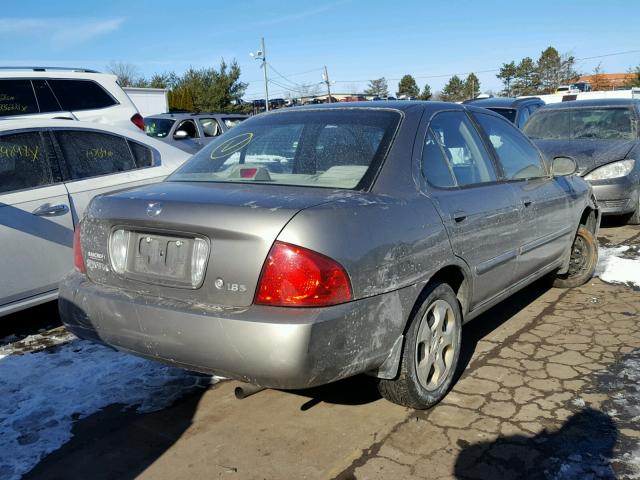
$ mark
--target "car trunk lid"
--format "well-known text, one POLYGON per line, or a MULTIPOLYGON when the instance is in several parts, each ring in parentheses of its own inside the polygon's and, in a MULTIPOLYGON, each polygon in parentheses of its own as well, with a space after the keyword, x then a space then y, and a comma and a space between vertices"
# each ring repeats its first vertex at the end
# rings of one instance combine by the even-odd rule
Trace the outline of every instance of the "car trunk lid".
POLYGON ((276 237, 293 216, 303 209, 329 201, 332 190, 315 189, 269 185, 253 185, 189 182, 163 182, 96 198, 90 207, 82 228, 82 247, 86 260, 87 274, 92 281, 122 289, 132 294, 145 294, 172 300, 209 305, 245 307, 252 303, 258 279, 265 259, 276 237), (109 242, 115 232, 120 230, 126 233, 126 258, 124 270, 119 273, 113 269, 114 259, 110 258, 109 242), (206 244, 205 268, 202 280, 193 283, 191 274, 196 270, 193 259, 203 240, 206 244))

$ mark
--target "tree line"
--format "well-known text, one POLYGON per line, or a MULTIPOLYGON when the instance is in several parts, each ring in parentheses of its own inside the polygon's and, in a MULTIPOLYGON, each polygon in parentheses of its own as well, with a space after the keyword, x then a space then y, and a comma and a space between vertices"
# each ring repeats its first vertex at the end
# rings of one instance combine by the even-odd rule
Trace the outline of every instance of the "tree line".
MULTIPOLYGON (((197 112, 216 111, 235 112, 251 110, 251 105, 243 104, 242 99, 248 85, 240 80, 240 68, 235 59, 228 65, 223 58, 218 68, 189 68, 181 76, 174 72, 156 73, 148 78, 140 75, 135 65, 121 62, 112 62, 106 68, 117 77, 122 87, 168 88, 169 109, 197 112)), ((537 60, 528 57, 502 64, 496 76, 503 84, 501 95, 511 96, 534 95, 552 93, 561 85, 575 82, 582 74, 577 70, 575 57, 567 53, 561 54, 554 47, 550 46, 542 52, 537 60)), ((425 83, 421 91, 413 75, 407 74, 400 79, 396 92, 391 92, 385 76, 370 81, 364 93, 374 97, 387 98, 392 93, 399 97, 457 102, 477 97, 481 90, 480 80, 473 72, 463 78, 454 74, 439 92, 433 93, 429 84, 425 83)), ((605 90, 611 87, 599 64, 593 71, 592 86, 593 90, 605 90)), ((626 87, 640 87, 640 65, 629 70, 630 75, 626 87)), ((309 94, 315 94, 318 86, 308 87, 309 94)))
POLYGON ((139 75, 137 68, 133 65, 120 62, 113 62, 107 66, 108 70, 117 76, 121 87, 158 88, 168 89, 168 100, 170 111, 182 110, 192 112, 238 112, 246 110, 246 106, 242 103, 241 99, 245 92, 248 84, 240 81, 240 68, 234 59, 229 65, 222 59, 219 67, 203 68, 198 69, 191 67, 180 76, 174 72, 156 73, 149 78, 139 75))
MULTIPOLYGON (((538 95, 554 93, 560 85, 574 83, 582 74, 577 70, 575 57, 568 53, 560 54, 556 48, 550 46, 542 52, 537 60, 528 57, 502 64, 496 76, 503 84, 503 90, 498 94, 508 96, 538 95)), ((440 92, 432 94, 430 86, 426 83, 421 93, 415 78, 411 75, 404 75, 398 85, 397 95, 416 98, 422 100, 435 99, 445 101, 457 102, 477 97, 481 90, 481 85, 477 76, 473 73, 469 73, 464 79, 457 75, 451 77, 440 92)), ((385 97, 389 95, 388 83, 384 77, 370 81, 364 94, 385 97)), ((593 71, 592 90, 605 90, 611 88, 611 84, 598 65, 593 71)), ((626 82, 625 87, 640 86, 640 65, 627 72, 634 75, 626 82)))

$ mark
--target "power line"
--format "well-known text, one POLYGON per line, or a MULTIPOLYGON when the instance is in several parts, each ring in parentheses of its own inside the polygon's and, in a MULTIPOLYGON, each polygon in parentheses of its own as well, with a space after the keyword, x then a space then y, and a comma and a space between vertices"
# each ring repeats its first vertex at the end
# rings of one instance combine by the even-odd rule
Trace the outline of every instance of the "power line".
POLYGON ((269 65, 269 66, 273 72, 287 82, 288 82, 296 86, 301 86, 301 84, 299 84, 290 80, 279 72, 277 69, 276 70, 270 62, 269 65))
MULTIPOLYGON (((471 73, 478 74, 499 72, 501 68, 494 68, 492 69, 478 70, 471 72, 462 72, 442 74, 429 74, 412 76, 416 79, 449 78, 455 75, 461 76, 465 76, 471 73)), ((631 54, 640 53, 640 49, 631 50, 616 52, 593 56, 575 58, 575 62, 631 54)), ((304 87, 304 85, 291 81, 287 77, 296 76, 324 70, 324 68, 316 68, 302 72, 290 74, 286 76, 278 71, 269 63, 272 70, 280 77, 290 83, 299 87, 304 87)), ((291 91, 302 93, 308 93, 300 88, 295 88, 280 84, 272 80, 268 82, 284 89, 286 89, 277 93, 285 94, 291 91)), ((361 83, 370 81, 370 79, 364 80, 332 80, 332 83, 361 83)), ((385 78, 389 81, 400 81, 402 78, 385 78)), ((260 98, 259 94, 254 94, 249 98, 260 98)), ((259 80, 253 80, 254 83, 259 80)), ((316 85, 314 82, 311 86, 316 85)))

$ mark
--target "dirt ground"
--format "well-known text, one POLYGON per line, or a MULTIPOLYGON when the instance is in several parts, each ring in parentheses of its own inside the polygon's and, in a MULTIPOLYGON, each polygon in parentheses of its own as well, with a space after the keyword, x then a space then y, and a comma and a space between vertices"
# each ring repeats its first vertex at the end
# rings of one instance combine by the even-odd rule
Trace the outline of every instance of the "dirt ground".
MULTIPOLYGON (((25 478, 159 479, 200 478, 258 479, 476 479, 544 478, 549 479, 640 478, 640 329, 640 292, 623 285, 610 285, 595 278, 585 286, 570 290, 549 289, 543 282, 533 285, 464 327, 462 361, 465 369, 446 399, 430 411, 418 412, 391 404, 379 397, 373 379, 363 376, 313 390, 293 392, 267 390, 240 401, 234 397, 235 382, 224 381, 182 399, 166 410, 142 415, 115 405, 74 423, 73 439, 41 461, 25 478)), ((640 227, 611 227, 601 229, 600 240, 605 245, 640 245, 640 227)))

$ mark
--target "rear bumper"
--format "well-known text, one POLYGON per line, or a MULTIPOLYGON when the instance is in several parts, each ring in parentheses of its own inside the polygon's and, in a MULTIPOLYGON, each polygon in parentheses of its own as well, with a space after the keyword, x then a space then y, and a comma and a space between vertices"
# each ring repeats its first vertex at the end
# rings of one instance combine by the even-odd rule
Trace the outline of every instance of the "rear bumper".
POLYGON ((638 184, 634 182, 628 177, 622 177, 609 180, 590 181, 599 206, 603 214, 621 214, 632 213, 637 209, 639 204, 638 195, 639 189, 638 184))
POLYGON ((402 331, 407 314, 403 297, 410 295, 413 287, 398 291, 327 308, 287 308, 256 306, 240 309, 218 308, 191 305, 148 296, 135 295, 116 289, 91 283, 84 275, 75 272, 68 275, 60 284, 60 314, 65 325, 79 337, 103 343, 134 354, 197 371, 215 374, 273 388, 305 388, 330 382, 377 368, 384 362, 402 331))

